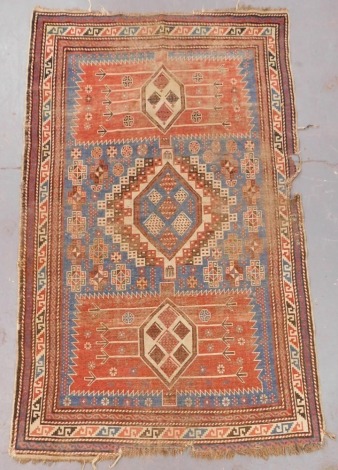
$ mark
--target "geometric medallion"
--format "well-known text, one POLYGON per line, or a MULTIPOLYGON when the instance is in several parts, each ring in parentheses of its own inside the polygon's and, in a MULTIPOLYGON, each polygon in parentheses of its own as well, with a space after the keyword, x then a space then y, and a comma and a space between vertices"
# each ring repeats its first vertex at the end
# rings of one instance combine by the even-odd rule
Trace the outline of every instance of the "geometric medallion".
POLYGON ((196 356, 196 327, 182 311, 170 300, 166 299, 148 318, 140 328, 140 339, 141 351, 140 356, 152 370, 168 387, 172 386, 196 356))
POLYGON ((158 70, 142 88, 142 111, 161 131, 166 132, 177 118, 183 112, 185 107, 184 98, 184 86, 162 65, 158 70))
POLYGON ((134 204, 134 223, 145 237, 168 259, 172 259, 175 255, 189 239, 202 222, 201 212, 202 204, 201 198, 195 191, 177 172, 168 162, 159 173, 144 189, 135 199, 134 204))

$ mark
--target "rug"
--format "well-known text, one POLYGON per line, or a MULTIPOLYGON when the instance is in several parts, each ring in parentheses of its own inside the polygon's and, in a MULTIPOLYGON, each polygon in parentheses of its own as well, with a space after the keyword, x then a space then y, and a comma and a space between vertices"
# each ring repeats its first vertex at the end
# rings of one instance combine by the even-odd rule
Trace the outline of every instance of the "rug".
POLYGON ((20 460, 63 460, 97 461, 131 455, 180 453, 186 450, 194 456, 213 458, 246 454, 264 457, 320 449, 323 437, 306 266, 301 203, 299 197, 290 197, 291 183, 298 171, 291 158, 298 150, 288 39, 288 14, 284 11, 239 11, 200 13, 192 15, 128 16, 86 12, 54 12, 38 10, 33 14, 27 101, 26 138, 23 179, 18 367, 11 454, 20 460))

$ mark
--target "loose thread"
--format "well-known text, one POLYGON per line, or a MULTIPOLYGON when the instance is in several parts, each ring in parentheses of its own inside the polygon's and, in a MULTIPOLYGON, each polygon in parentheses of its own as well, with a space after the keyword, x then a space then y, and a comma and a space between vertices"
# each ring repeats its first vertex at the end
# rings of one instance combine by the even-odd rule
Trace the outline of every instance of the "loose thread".
POLYGON ((102 14, 105 15, 109 15, 109 13, 101 4, 101 9, 100 9, 102 14))
POLYGON ((319 125, 309 124, 308 125, 296 128, 298 129, 296 130, 306 130, 312 128, 319 128, 319 125))
POLYGON ((334 440, 336 439, 336 435, 327 431, 324 430, 324 435, 328 437, 329 439, 334 440))
POLYGON ((92 5, 91 0, 88 0, 89 5, 88 12, 92 12, 92 5))
POLYGON ((122 457, 123 453, 121 447, 118 452, 118 454, 115 460, 109 467, 109 469, 110 469, 114 468, 122 457))
POLYGON ((92 466, 92 470, 97 470, 97 465, 96 465, 100 460, 100 456, 98 455, 92 460, 91 464, 92 466))
POLYGON ((240 2, 240 0, 237 0, 236 7, 236 11, 238 11, 240 2))
POLYGON ((82 463, 81 470, 84 470, 86 465, 86 461, 85 461, 82 463))

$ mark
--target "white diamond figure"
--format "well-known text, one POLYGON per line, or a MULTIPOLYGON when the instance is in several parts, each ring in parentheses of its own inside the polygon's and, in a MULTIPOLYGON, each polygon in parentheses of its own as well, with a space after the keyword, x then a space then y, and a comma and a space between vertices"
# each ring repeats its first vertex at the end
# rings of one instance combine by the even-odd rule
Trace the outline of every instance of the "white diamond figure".
POLYGON ((156 214, 152 213, 144 223, 144 224, 152 235, 156 236, 160 233, 165 224, 164 223, 156 214))
POLYGON ((142 88, 142 111, 162 132, 166 132, 172 125, 183 111, 185 107, 184 96, 184 87, 174 75, 162 65, 158 70, 142 88))
POLYGON ((181 236, 188 230, 192 223, 191 219, 183 212, 181 212, 176 218, 172 224, 177 233, 181 236))

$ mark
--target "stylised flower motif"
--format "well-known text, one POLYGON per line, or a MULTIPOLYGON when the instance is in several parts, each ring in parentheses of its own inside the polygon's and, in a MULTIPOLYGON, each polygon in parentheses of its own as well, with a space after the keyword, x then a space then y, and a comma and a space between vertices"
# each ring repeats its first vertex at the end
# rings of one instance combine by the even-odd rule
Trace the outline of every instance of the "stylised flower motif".
POLYGON ((92 149, 91 154, 93 158, 101 158, 102 154, 102 148, 98 146, 96 146, 92 149))
POLYGON ((88 364, 88 369, 91 370, 95 369, 96 365, 94 361, 90 361, 88 364))
POLYGON ((148 151, 148 145, 144 143, 140 144, 139 144, 137 148, 137 152, 139 156, 144 157, 147 155, 148 151))
POLYGON ((245 339, 242 337, 241 336, 238 340, 238 344, 242 346, 243 345, 245 344, 245 339))
POLYGON ((71 399, 69 397, 65 397, 63 401, 63 405, 66 406, 70 406, 71 404, 71 399))
POLYGON ((114 176, 119 177, 120 175, 121 177, 124 172, 124 166, 120 163, 116 163, 113 168, 113 172, 114 176))
POLYGON ((75 159, 79 159, 80 158, 82 154, 81 149, 77 148, 73 148, 75 149, 72 149, 71 153, 71 157, 75 159))
POLYGON ((203 158, 206 163, 210 163, 211 162, 214 160, 214 156, 213 152, 209 149, 210 150, 206 150, 203 155, 203 158))
POLYGON ((192 77, 192 78, 195 84, 196 83, 200 83, 203 79, 203 74, 200 72, 195 72, 192 77))
POLYGON ((191 141, 189 144, 189 150, 192 154, 196 154, 198 153, 200 149, 200 145, 198 141, 191 141))
POLYGON ((189 288, 192 288, 190 289, 196 288, 196 287, 198 283, 198 282, 197 278, 193 276, 189 276, 187 280, 187 284, 189 288))
POLYGON ((105 406, 109 405, 109 399, 106 397, 104 397, 103 399, 102 397, 101 404, 105 406))
POLYGON ((217 371, 220 375, 224 374, 225 370, 225 368, 223 364, 219 364, 217 367, 217 371))
POLYGON ((191 398, 189 397, 188 396, 185 400, 185 404, 187 407, 191 407, 193 402, 191 398))
POLYGON ((143 290, 147 288, 148 282, 146 278, 145 277, 141 277, 137 280, 136 284, 138 288, 138 289, 143 290))
POLYGON ((122 148, 121 152, 122 156, 126 158, 131 156, 133 152, 133 148, 129 145, 124 145, 122 148))
POLYGON ((124 77, 123 75, 122 82, 122 86, 125 88, 129 88, 131 87, 133 83, 133 79, 131 75, 125 75, 124 77))
POLYGON ((221 402, 223 406, 227 407, 228 406, 230 405, 230 399, 228 397, 224 397, 221 402))
POLYGON ((199 317, 202 322, 207 322, 211 319, 211 315, 210 311, 206 309, 202 309, 199 313, 199 317))
POLYGON ((86 85, 85 89, 86 93, 91 93, 92 91, 92 86, 90 85, 86 85))
POLYGON ((150 407, 152 406, 152 399, 150 398, 146 398, 144 404, 145 402, 145 406, 150 407))
POLYGON ((199 123, 202 119, 202 113, 198 110, 194 110, 191 114, 191 118, 192 122, 196 124, 197 123, 199 123))
POLYGON ((91 348, 92 347, 90 342, 86 342, 84 345, 84 347, 86 350, 90 350, 91 348))
POLYGON ((130 312, 125 312, 127 313, 124 313, 122 317, 122 321, 126 324, 128 324, 128 325, 133 323, 134 319, 134 314, 130 312))
POLYGON ((117 374, 117 369, 115 367, 111 367, 113 368, 110 368, 109 372, 110 376, 115 377, 117 374))
POLYGON ((260 395, 260 401, 262 404, 266 404, 268 401, 268 396, 265 394, 260 395))
POLYGON ((134 123, 134 119, 132 115, 128 114, 123 118, 123 125, 126 127, 132 127, 134 123))
POLYGON ((86 121, 88 121, 92 120, 92 114, 90 113, 86 113, 85 117, 86 121))
POLYGON ((245 150, 250 151, 250 152, 254 151, 255 144, 251 141, 246 141, 245 146, 245 150))
POLYGON ((121 259, 121 253, 119 252, 113 252, 111 255, 111 260, 115 263, 119 262, 121 259))
POLYGON ((113 146, 109 146, 107 149, 107 156, 110 158, 114 158, 117 156, 118 150, 117 152, 117 147, 113 146))

